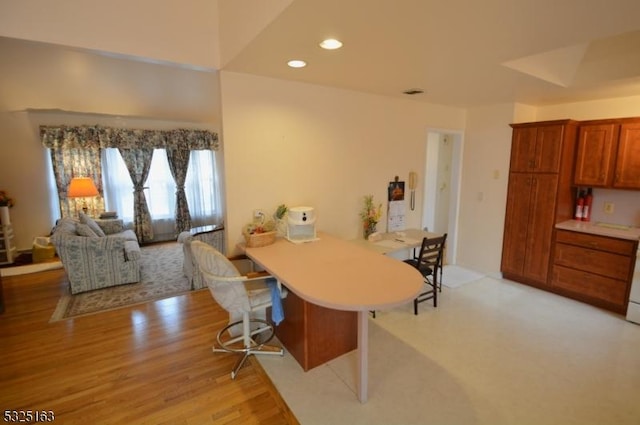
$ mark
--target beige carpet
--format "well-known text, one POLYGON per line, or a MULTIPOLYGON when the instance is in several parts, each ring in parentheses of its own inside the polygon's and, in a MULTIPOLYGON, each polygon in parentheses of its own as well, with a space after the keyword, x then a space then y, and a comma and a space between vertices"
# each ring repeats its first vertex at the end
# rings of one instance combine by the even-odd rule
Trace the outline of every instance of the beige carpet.
POLYGON ((182 270, 183 258, 182 245, 176 242, 149 246, 141 248, 141 282, 102 289, 74 295, 66 295, 61 298, 50 320, 51 322, 100 312, 169 297, 190 291, 190 285, 182 270))

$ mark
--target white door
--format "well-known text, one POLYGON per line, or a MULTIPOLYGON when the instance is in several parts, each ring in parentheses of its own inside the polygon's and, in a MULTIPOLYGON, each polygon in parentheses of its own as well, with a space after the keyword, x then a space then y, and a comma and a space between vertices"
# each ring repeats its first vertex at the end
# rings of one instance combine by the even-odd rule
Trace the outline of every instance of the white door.
POLYGON ((460 177, 462 150, 462 133, 439 131, 434 130, 428 132, 424 178, 423 228, 436 233, 447 233, 446 264, 455 264, 456 256, 457 228, 457 222, 460 186, 460 177))

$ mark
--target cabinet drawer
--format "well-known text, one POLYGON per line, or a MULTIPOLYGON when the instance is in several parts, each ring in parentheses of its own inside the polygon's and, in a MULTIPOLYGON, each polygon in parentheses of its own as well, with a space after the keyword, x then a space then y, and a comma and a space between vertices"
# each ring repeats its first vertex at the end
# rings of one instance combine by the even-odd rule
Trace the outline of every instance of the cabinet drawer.
POLYGON ((555 248, 554 264, 564 266, 621 280, 628 280, 631 266, 631 258, 626 256, 615 254, 608 252, 586 249, 582 247, 560 243, 556 243, 555 248))
POLYGON ((635 245, 634 241, 595 235, 585 233, 561 230, 557 230, 556 235, 556 242, 559 242, 597 250, 606 251, 622 255, 631 256, 635 256, 635 245))
POLYGON ((614 279, 556 265, 553 269, 552 280, 552 285, 586 297, 604 301, 619 305, 626 303, 627 283, 624 281, 614 279))

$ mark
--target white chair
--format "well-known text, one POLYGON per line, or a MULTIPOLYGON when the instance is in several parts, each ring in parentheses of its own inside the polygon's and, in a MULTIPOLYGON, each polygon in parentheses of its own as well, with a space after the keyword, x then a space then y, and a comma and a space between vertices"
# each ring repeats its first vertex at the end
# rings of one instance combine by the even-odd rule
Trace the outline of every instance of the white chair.
MULTIPOLYGON (((229 313, 229 324, 219 331, 216 337, 219 347, 213 346, 213 352, 229 352, 242 354, 231 373, 231 378, 234 379, 248 357, 255 354, 276 355, 283 355, 284 351, 281 347, 266 345, 275 335, 275 328, 266 319, 266 309, 272 306, 272 288, 267 285, 265 279, 270 277, 266 272, 258 273, 253 271, 253 264, 248 258, 233 262, 211 246, 201 241, 192 241, 190 245, 193 257, 206 284, 217 303, 229 313), (245 273, 240 273, 239 267, 245 273)), ((278 288, 278 295, 283 298, 286 296, 286 290, 278 288)))

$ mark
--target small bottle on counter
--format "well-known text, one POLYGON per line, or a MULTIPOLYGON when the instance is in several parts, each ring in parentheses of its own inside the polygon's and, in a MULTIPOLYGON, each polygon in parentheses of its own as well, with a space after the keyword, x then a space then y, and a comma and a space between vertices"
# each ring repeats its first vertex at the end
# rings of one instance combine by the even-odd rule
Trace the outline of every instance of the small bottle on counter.
POLYGON ((592 192, 592 188, 588 188, 587 193, 584 199, 584 202, 582 216, 582 221, 590 221, 592 209, 593 197, 592 192))
POLYGON ((584 191, 580 190, 578 198, 576 201, 576 209, 574 219, 577 220, 582 220, 583 216, 584 203, 585 199, 585 195, 584 191))

